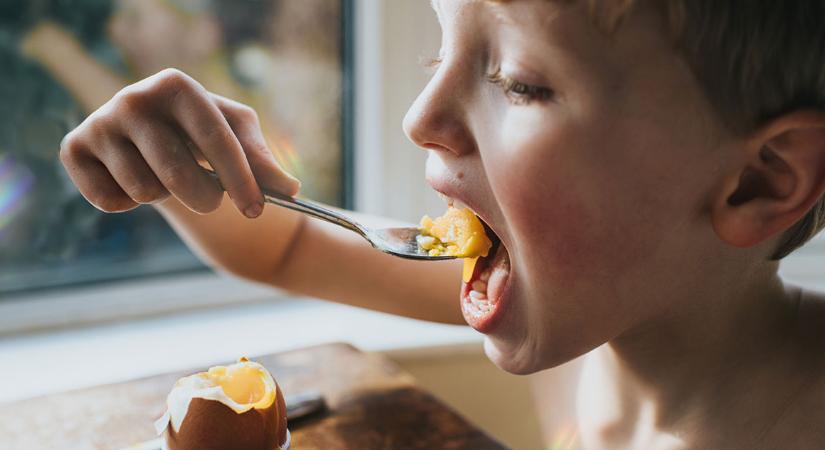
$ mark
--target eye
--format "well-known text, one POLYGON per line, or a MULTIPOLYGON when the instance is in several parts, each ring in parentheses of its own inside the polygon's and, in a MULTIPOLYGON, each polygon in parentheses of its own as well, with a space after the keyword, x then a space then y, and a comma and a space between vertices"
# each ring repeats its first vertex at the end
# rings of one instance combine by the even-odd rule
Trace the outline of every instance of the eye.
POLYGON ((505 93, 515 104, 522 105, 535 101, 547 101, 552 99, 554 95, 554 91, 550 88, 523 83, 507 76, 498 68, 496 71, 488 76, 489 81, 501 87, 505 93))

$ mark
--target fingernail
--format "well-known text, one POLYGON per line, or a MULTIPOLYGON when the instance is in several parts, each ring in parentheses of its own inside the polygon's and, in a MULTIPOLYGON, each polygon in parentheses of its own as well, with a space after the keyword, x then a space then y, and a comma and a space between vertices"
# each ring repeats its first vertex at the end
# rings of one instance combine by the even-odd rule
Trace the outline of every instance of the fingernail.
POLYGON ((245 216, 249 218, 257 218, 261 214, 263 210, 263 206, 258 203, 254 203, 245 209, 244 212, 245 216))

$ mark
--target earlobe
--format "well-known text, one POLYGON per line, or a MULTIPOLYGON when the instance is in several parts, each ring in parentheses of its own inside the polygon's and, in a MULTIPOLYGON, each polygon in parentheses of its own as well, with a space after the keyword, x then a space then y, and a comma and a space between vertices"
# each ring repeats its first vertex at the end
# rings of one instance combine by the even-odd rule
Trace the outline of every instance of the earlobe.
POLYGON ((784 232, 804 217, 825 193, 825 114, 808 111, 799 111, 779 117, 757 131, 740 146, 741 158, 736 158, 738 166, 732 167, 712 206, 712 218, 714 230, 723 241, 736 247, 748 247, 756 245, 784 232))

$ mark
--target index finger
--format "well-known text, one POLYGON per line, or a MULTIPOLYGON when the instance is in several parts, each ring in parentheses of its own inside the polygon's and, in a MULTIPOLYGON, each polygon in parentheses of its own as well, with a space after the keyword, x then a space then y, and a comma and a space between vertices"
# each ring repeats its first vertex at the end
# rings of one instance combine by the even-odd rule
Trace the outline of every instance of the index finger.
POLYGON ((257 217, 263 209, 263 196, 253 174, 240 142, 222 113, 214 103, 205 89, 193 79, 178 71, 168 71, 164 76, 169 86, 170 92, 169 111, 181 129, 199 149, 218 175, 222 185, 239 210, 249 217, 257 217))

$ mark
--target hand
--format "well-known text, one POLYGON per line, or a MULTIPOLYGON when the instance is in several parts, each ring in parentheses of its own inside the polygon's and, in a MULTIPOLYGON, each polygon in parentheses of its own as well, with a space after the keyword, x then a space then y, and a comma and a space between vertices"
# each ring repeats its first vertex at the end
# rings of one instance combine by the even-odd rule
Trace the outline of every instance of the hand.
POLYGON ((65 137, 61 145, 60 158, 71 178, 85 198, 96 207, 107 212, 120 212, 132 209, 138 205, 160 202, 172 195, 191 210, 203 214, 213 211, 220 205, 223 193, 218 183, 203 170, 197 160, 202 157, 216 171, 224 188, 238 209, 249 218, 256 217, 263 211, 263 196, 258 185, 289 195, 295 195, 301 184, 279 166, 264 139, 256 113, 247 106, 211 93, 191 77, 175 69, 167 69, 123 89, 65 137))

